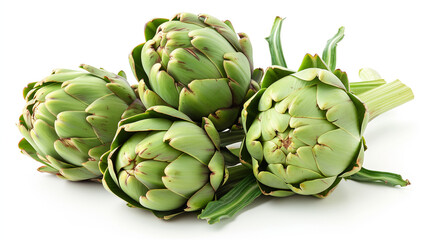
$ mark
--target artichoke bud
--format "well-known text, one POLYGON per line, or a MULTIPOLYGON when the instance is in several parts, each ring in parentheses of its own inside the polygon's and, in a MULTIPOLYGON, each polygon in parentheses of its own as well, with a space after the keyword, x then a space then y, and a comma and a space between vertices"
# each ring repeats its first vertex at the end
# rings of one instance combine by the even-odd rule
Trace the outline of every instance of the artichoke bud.
POLYGON ((367 112, 362 102, 352 95, 337 76, 323 68, 317 68, 317 65, 324 66, 323 61, 318 56, 305 58, 300 70, 294 73, 289 70, 280 68, 276 69, 277 74, 266 74, 262 81, 272 83, 246 102, 242 115, 246 132, 245 149, 252 158, 243 160, 253 165, 253 171, 265 194, 277 196, 287 196, 295 193, 307 195, 316 195, 329 192, 338 182, 341 178, 359 170, 363 160, 363 141, 362 134, 367 121, 367 112))
POLYGON ((219 134, 211 121, 207 118, 203 119, 204 124, 201 128, 187 116, 171 107, 163 106, 155 106, 142 113, 121 121, 118 132, 111 146, 110 153, 106 154, 101 165, 107 167, 104 177, 104 186, 133 205, 151 210, 157 215, 170 216, 185 211, 194 211, 202 208, 215 197, 215 192, 225 180, 225 165, 223 156, 219 149, 219 134))
POLYGON ((55 70, 52 74, 41 81, 29 84, 24 90, 26 104, 18 126, 24 138, 19 145, 21 150, 46 166, 41 169, 69 180, 76 181, 101 178, 101 173, 98 167, 101 155, 108 150, 122 116, 129 111, 134 113, 144 111, 141 102, 136 97, 134 91, 123 77, 88 65, 81 65, 86 71, 81 71, 62 69, 55 70))
POLYGON ((229 21, 223 22, 211 16, 203 14, 197 15, 186 13, 179 13, 169 21, 156 19, 147 24, 149 34, 152 38, 142 45, 137 46, 130 55, 130 62, 134 73, 138 80, 144 81, 148 90, 139 95, 146 108, 154 106, 161 103, 179 110, 188 115, 193 121, 200 122, 203 117, 210 118, 219 131, 229 128, 236 123, 243 104, 247 97, 250 86, 253 69, 252 47, 248 37, 243 33, 237 34, 229 21), (156 26, 156 32, 152 31, 156 26))

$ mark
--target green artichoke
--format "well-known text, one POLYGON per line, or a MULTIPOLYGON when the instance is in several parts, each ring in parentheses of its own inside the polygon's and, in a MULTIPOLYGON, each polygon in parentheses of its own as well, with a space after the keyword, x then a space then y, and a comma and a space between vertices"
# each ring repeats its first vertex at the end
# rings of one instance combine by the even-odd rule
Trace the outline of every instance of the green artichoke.
POLYGON ((350 93, 349 85, 346 75, 339 71, 331 72, 323 61, 317 56, 307 55, 297 73, 280 67, 273 67, 263 79, 262 90, 245 104, 242 116, 246 133, 246 137, 243 147, 243 154, 249 153, 254 174, 265 194, 276 196, 287 196, 295 193, 323 197, 327 195, 339 182, 342 178, 352 175, 360 170, 363 162, 364 142, 362 135, 367 124, 369 115, 363 102, 350 93))
POLYGON ((186 13, 180 13, 170 20, 164 19, 154 19, 146 25, 145 33, 147 42, 135 47, 130 56, 130 63, 136 78, 140 81, 139 88, 139 93, 143 103, 147 108, 157 105, 165 105, 173 107, 189 116, 192 120, 200 122, 203 116, 209 118, 214 124, 218 130, 223 130, 232 126, 239 116, 249 87, 255 87, 251 83, 253 65, 252 60, 252 47, 247 35, 239 32, 238 37, 229 21, 223 22, 211 16, 205 14, 197 15, 186 13))
POLYGON ((287 69, 280 40, 280 32, 283 19, 276 16, 268 41, 273 65, 266 70, 261 86, 261 90, 245 103, 242 113, 243 126, 246 133, 245 139, 242 143, 239 155, 241 162, 253 170, 253 174, 244 178, 219 199, 209 203, 199 216, 211 224, 234 215, 262 194, 283 197, 295 194, 312 195, 325 198, 343 178, 363 182, 380 183, 392 186, 407 186, 409 181, 403 179, 401 175, 387 172, 369 170, 362 167, 363 155, 366 146, 362 135, 368 121, 379 115, 413 99, 412 90, 398 80, 386 83, 376 71, 367 68, 359 70, 359 76, 364 81, 349 83, 346 73, 336 68, 336 48, 338 43, 344 36, 344 27, 340 28, 335 36, 328 40, 322 57, 306 55, 298 72, 287 69))
POLYGON ((145 112, 120 121, 118 132, 109 151, 102 158, 100 168, 104 171, 103 186, 133 206, 150 210, 158 216, 167 219, 185 211, 194 211, 202 208, 215 197, 215 192, 224 181, 227 175, 223 156, 220 151, 220 137, 213 124, 208 118, 204 118, 202 128, 193 122, 188 116, 168 106, 155 106, 150 108, 145 112))
POLYGON ((26 104, 20 117, 18 127, 24 137, 19 144, 20 150, 46 166, 39 167, 39 171, 52 173, 69 180, 76 181, 101 178, 101 173, 98 166, 101 155, 108 150, 115 134, 118 123, 126 114, 130 114, 134 111, 143 111, 143 107, 124 77, 86 65, 81 65, 88 72, 63 69, 54 70, 51 75, 40 81, 31 83, 24 89, 24 96, 26 104))

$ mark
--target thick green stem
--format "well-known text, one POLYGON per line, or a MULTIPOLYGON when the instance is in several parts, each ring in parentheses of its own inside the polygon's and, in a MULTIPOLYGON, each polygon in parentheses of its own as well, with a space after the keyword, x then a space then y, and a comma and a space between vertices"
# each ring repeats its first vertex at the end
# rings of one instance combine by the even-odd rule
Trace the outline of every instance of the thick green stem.
POLYGON ((252 169, 246 166, 239 164, 241 165, 231 166, 233 167, 228 167, 229 175, 228 179, 226 183, 226 184, 229 182, 236 182, 241 180, 245 177, 249 176, 250 174, 253 175, 252 169))
POLYGON ((246 166, 240 164, 238 165, 232 166, 227 168, 228 170, 229 175, 227 180, 216 192, 217 197, 221 197, 226 194, 233 188, 243 179, 248 176, 253 175, 252 169, 246 166))
POLYGON ((224 195, 228 192, 240 181, 244 178, 250 175, 253 175, 252 169, 248 167, 241 164, 238 155, 238 148, 234 148, 230 149, 225 147, 221 148, 221 152, 224 157, 227 166, 228 176, 227 181, 218 189, 216 193, 219 198, 224 195))
POLYGON ((270 35, 266 38, 265 38, 269 44, 269 48, 271 57, 271 61, 272 65, 282 66, 283 67, 287 68, 287 66, 286 62, 284 58, 281 42, 281 29, 284 18, 276 17, 273 24, 270 35))
POLYGON ((384 79, 377 79, 379 80, 374 80, 355 82, 350 82, 350 89, 353 94, 358 95, 383 85, 387 83, 386 82, 384 79))
POLYGON ((229 151, 231 150, 225 147, 221 147, 220 151, 222 154, 224 158, 225 164, 228 166, 234 166, 240 163, 240 161, 237 155, 234 154, 236 153, 229 151))
POLYGON ((409 101, 413 99, 414 97, 412 90, 404 84, 398 80, 396 80, 358 95, 357 95, 365 104, 368 110, 369 114, 369 120, 373 119, 377 116, 392 109, 409 101))
POLYGON ((232 130, 234 131, 222 132, 219 133, 221 141, 221 147, 224 147, 235 143, 242 142, 245 136, 244 130, 232 130))
POLYGON ((404 187, 410 184, 409 180, 407 179, 404 180, 401 175, 393 173, 377 171, 370 170, 363 168, 360 171, 353 175, 347 178, 355 181, 362 182, 366 182, 383 184, 385 185, 396 186, 398 185, 404 187))
POLYGON ((262 194, 255 178, 253 174, 248 176, 242 180, 230 191, 218 200, 209 202, 206 208, 202 212, 199 216, 200 219, 206 219, 210 225, 211 224, 218 222, 223 218, 227 218, 231 217, 242 209, 246 206, 253 202, 253 201, 262 194))

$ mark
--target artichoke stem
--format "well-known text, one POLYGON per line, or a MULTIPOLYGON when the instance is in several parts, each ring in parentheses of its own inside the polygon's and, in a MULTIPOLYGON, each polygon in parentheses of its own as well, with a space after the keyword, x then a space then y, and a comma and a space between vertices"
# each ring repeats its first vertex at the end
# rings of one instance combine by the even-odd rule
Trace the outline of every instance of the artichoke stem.
POLYGON ((369 120, 373 119, 379 115, 403 104, 413 99, 414 97, 412 90, 404 84, 398 80, 382 85, 371 90, 357 95, 365 104, 368 110, 369 114, 369 120))
POLYGON ((393 173, 387 172, 375 171, 362 168, 360 171, 353 175, 347 178, 355 181, 362 182, 366 182, 382 184, 392 186, 399 186, 404 187, 410 184, 409 180, 407 179, 404 180, 401 176, 401 175, 393 173))
POLYGON ((386 82, 384 79, 378 79, 376 80, 372 80, 356 82, 350 82, 350 88, 352 93, 359 96, 361 94, 368 91, 383 85, 387 83, 386 82))
POLYGON ((221 141, 221 142, 220 146, 223 147, 228 146, 228 145, 240 142, 242 142, 245 136, 245 134, 244 130, 232 130, 234 131, 221 132, 219 133, 221 141))
POLYGON ((222 147, 220 150, 222 154, 224 157, 225 164, 228 166, 234 166, 240 163, 239 157, 237 156, 227 148, 226 147, 222 147))
POLYGON ((217 222, 224 218, 229 218, 233 216, 242 209, 250 204, 257 198, 262 194, 259 188, 256 180, 252 174, 243 179, 237 184, 234 187, 234 188, 219 199, 208 203, 207 206, 198 217, 201 219, 206 219, 209 224, 213 224, 217 222))
POLYGON ((253 176, 253 171, 249 167, 239 164, 239 165, 228 167, 229 176, 225 183, 217 190, 216 194, 219 198, 223 196, 229 192, 232 189, 242 180, 247 177, 251 175, 253 176))

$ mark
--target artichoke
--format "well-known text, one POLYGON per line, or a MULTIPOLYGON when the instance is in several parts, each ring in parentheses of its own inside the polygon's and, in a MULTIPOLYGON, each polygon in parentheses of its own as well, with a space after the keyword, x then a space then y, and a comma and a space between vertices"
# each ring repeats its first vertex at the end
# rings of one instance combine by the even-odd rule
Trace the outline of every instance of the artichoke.
POLYGON ((252 72, 252 48, 247 35, 239 32, 238 37, 229 21, 223 22, 211 16, 205 14, 197 15, 186 13, 180 13, 170 20, 164 19, 155 19, 147 23, 145 33, 147 42, 135 47, 130 56, 130 63, 136 78, 140 81, 139 92, 143 103, 147 108, 157 105, 167 105, 179 110, 189 116, 192 120, 200 122, 203 117, 209 118, 219 131, 231 127, 237 120, 249 88, 257 86, 256 84, 251 84, 252 72))
POLYGON ((220 151, 220 137, 213 124, 208 118, 204 118, 202 128, 193 122, 188 116, 168 106, 155 106, 150 108, 145 112, 120 121, 118 132, 109 151, 102 158, 100 168, 104 171, 103 186, 133 206, 150 210, 158 216, 167 219, 185 211, 194 211, 202 208, 215 197, 215 192, 222 184, 227 175, 223 156, 220 151))
POLYGON ((362 166, 365 146, 363 134, 368 121, 381 113, 412 99, 412 93, 410 89, 398 81, 376 88, 357 97, 351 93, 346 74, 339 70, 331 71, 320 57, 307 55, 297 73, 281 67, 273 67, 268 70, 262 82, 262 89, 245 104, 242 114, 243 123, 246 133, 246 138, 242 146, 242 159, 252 167, 255 176, 264 194, 276 196, 288 196, 292 194, 313 195, 324 198, 343 178, 348 177, 358 172, 362 166))
POLYGON ((273 66, 266 69, 260 90, 247 101, 242 112, 242 120, 246 136, 241 145, 239 156, 242 163, 253 170, 253 174, 244 178, 218 200, 210 202, 198 217, 207 220, 210 224, 218 222, 223 218, 231 217, 257 198, 262 194, 280 197, 288 196, 293 194, 312 195, 325 198, 343 178, 363 182, 380 183, 392 186, 407 186, 409 181, 403 179, 401 175, 387 172, 369 170, 362 167, 363 155, 366 145, 362 135, 369 120, 413 99, 412 90, 398 80, 387 84, 376 71, 368 68, 359 70, 359 77, 364 81, 348 83, 347 74, 336 68, 336 48, 338 43, 344 36, 344 27, 340 28, 335 36, 328 40, 322 57, 307 54, 297 72, 288 69, 283 54, 280 38, 281 26, 284 18, 276 17, 268 40, 273 66))
POLYGON ((20 150, 45 165, 37 170, 44 172, 52 173, 69 180, 75 181, 101 178, 101 173, 98 166, 101 155, 108 150, 115 134, 118 123, 125 114, 130 114, 134 111, 142 111, 143 107, 124 77, 86 65, 81 65, 88 72, 63 69, 54 70, 51 75, 40 81, 31 83, 24 89, 24 96, 26 104, 20 117, 18 127, 24 137, 19 144, 20 150))

